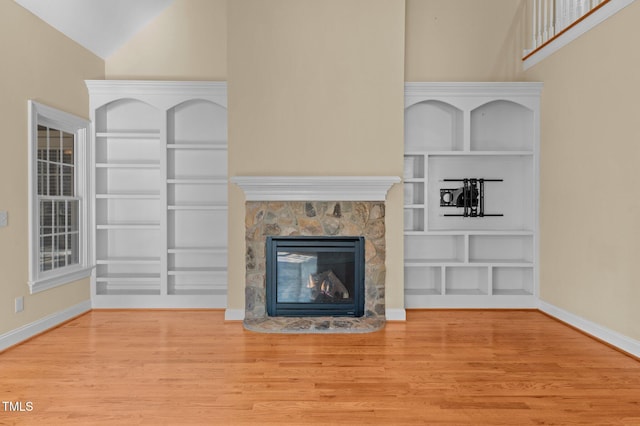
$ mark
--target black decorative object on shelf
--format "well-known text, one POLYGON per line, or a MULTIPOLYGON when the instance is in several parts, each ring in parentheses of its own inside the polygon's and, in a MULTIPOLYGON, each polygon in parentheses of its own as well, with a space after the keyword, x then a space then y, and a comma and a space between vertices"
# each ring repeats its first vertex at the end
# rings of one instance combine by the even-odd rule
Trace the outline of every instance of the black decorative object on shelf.
POLYGON ((484 212, 484 186, 485 182, 502 182, 502 179, 463 178, 465 179, 443 179, 444 182, 462 182, 464 186, 456 188, 444 188, 440 189, 440 207, 450 207, 463 208, 463 213, 459 214, 444 214, 444 216, 473 217, 502 216, 504 214, 489 214, 484 212))

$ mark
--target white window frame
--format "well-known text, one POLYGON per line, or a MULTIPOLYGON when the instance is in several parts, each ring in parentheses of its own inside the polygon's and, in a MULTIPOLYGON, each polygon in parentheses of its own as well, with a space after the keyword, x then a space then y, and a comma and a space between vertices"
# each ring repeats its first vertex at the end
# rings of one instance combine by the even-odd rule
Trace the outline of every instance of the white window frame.
POLYGON ((90 211, 89 192, 91 183, 88 169, 90 162, 91 147, 89 141, 90 121, 34 101, 28 100, 28 153, 29 237, 29 278, 28 283, 32 294, 73 282, 90 276, 93 268, 90 264, 91 254, 90 211), (38 167, 37 163, 38 153, 38 125, 54 128, 75 135, 75 180, 76 190, 75 195, 80 199, 79 206, 79 220, 78 263, 46 271, 40 271, 40 219, 38 191, 38 167))

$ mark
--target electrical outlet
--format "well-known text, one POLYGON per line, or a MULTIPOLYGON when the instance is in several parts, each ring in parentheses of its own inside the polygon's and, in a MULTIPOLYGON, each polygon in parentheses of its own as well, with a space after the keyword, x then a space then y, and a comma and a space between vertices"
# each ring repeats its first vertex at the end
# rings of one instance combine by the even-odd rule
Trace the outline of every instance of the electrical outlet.
POLYGON ((24 310, 24 297, 22 296, 18 297, 16 297, 15 302, 15 311, 16 313, 21 312, 24 310))
POLYGON ((0 211, 0 227, 6 227, 8 224, 8 212, 6 211, 0 211))

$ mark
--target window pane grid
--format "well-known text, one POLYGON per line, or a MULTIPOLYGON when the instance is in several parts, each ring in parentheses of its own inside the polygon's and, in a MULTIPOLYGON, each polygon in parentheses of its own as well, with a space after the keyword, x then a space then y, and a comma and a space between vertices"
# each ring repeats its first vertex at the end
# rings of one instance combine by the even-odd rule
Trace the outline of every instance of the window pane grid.
POLYGON ((75 135, 44 126, 38 126, 37 169, 37 189, 39 197, 40 225, 39 249, 40 263, 40 272, 48 271, 79 263, 79 207, 80 199, 76 197, 75 172, 75 135))
POLYGON ((38 126, 38 154, 37 152, 38 192, 39 195, 54 196, 64 195, 65 196, 75 196, 75 135, 43 126, 38 126))
POLYGON ((40 199, 41 210, 40 261, 40 270, 45 271, 79 263, 78 245, 79 237, 78 221, 79 200, 68 200, 64 201, 56 200, 40 199))

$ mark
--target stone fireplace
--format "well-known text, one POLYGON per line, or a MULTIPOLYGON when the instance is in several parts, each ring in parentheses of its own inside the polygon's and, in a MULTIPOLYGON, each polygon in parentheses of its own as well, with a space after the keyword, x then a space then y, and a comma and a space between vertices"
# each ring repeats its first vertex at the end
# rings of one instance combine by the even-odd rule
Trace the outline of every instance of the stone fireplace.
POLYGON ((264 332, 299 333, 349 333, 368 332, 381 329, 385 323, 385 254, 386 250, 385 231, 385 196, 392 184, 401 181, 398 177, 235 177, 230 180, 244 190, 246 199, 245 219, 246 255, 245 309, 244 327, 250 330, 264 332), (291 237, 295 236, 318 237, 364 237, 364 307, 362 316, 273 316, 268 314, 266 291, 267 274, 266 261, 266 246, 268 237, 291 237))

